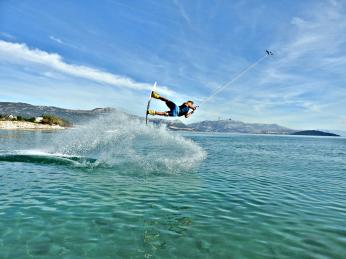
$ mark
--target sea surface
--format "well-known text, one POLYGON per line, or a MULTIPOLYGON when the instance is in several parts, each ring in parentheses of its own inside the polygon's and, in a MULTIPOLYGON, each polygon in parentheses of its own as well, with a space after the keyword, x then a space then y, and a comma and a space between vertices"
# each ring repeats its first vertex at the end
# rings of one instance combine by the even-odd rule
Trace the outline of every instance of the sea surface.
POLYGON ((54 132, 22 131, 0 131, 0 258, 346 258, 346 138, 255 135, 184 133, 170 132, 163 128, 145 127, 141 121, 132 121, 125 117, 116 115, 87 124, 77 129, 54 132))

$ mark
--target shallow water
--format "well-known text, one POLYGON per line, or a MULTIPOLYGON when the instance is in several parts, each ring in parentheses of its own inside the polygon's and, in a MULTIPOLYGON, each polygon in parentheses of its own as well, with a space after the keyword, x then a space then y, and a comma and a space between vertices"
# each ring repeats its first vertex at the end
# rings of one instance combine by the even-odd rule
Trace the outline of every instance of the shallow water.
POLYGON ((104 137, 97 136, 91 137, 87 130, 75 133, 60 133, 0 131, 0 258, 50 257, 147 258, 343 258, 346 252, 346 138, 332 138, 215 134, 207 134, 175 133, 152 129, 153 135, 144 129, 132 130, 130 142, 118 127, 114 132, 104 133, 104 137), (181 163, 175 171, 176 161, 181 163))

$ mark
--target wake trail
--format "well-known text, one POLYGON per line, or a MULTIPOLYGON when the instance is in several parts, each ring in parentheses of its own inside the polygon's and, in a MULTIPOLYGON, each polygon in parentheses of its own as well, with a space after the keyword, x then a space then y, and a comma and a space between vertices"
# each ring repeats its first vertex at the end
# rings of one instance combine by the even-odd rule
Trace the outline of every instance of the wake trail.
POLYGON ((67 156, 74 156, 95 159, 94 166, 111 166, 128 164, 141 167, 146 170, 163 170, 172 172, 174 171, 192 169, 202 161, 206 156, 206 152, 196 143, 164 128, 159 128, 152 125, 145 125, 142 120, 134 118, 123 113, 115 112, 96 119, 82 126, 67 131, 57 135, 52 141, 52 144, 44 150, 49 153, 63 154, 67 156))

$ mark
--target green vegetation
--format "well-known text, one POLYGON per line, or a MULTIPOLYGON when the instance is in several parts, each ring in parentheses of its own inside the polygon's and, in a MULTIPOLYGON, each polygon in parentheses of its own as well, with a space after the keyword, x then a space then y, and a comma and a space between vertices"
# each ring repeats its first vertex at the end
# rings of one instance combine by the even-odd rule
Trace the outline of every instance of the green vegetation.
POLYGON ((68 127, 72 125, 67 121, 54 115, 50 115, 48 114, 41 117, 34 118, 36 117, 27 118, 22 116, 18 116, 6 115, 0 114, 0 120, 5 121, 19 121, 36 123, 43 124, 54 125, 58 125, 64 127, 68 127))
POLYGON ((35 117, 27 118, 26 118, 22 116, 17 116, 14 118, 10 120, 15 121, 24 121, 31 122, 35 122, 35 117))
POLYGON ((43 120, 41 122, 42 124, 57 125, 64 127, 66 127, 70 126, 70 123, 67 121, 56 116, 52 115, 43 115, 43 120))

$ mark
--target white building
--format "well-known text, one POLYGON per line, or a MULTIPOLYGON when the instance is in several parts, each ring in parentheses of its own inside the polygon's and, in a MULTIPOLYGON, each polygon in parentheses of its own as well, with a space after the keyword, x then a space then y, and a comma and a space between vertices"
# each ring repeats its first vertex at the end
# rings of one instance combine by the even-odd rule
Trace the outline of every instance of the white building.
POLYGON ((35 117, 35 122, 38 123, 42 122, 43 118, 44 117, 35 117))

